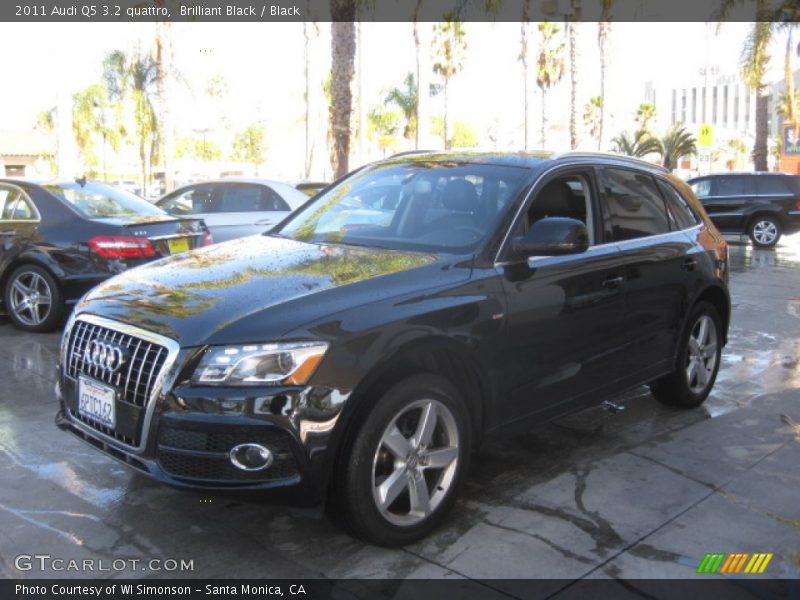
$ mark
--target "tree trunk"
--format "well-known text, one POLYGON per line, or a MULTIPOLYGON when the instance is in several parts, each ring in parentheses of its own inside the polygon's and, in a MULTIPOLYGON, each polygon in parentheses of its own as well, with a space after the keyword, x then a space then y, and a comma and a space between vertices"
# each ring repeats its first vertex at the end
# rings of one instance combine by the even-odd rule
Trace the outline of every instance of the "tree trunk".
POLYGON ((331 24, 332 78, 331 88, 332 104, 330 113, 333 142, 331 150, 331 164, 334 180, 343 177, 349 170, 349 160, 351 129, 350 124, 352 109, 352 85, 354 74, 355 46, 355 0, 331 0, 331 16, 333 20, 331 24))
POLYGON ((546 150, 546 92, 544 88, 542 88, 541 118, 541 150, 546 150))
POLYGON ((310 57, 309 48, 310 44, 309 25, 305 20, 303 24, 304 46, 304 84, 305 82, 304 95, 305 121, 304 126, 304 160, 303 177, 307 180, 310 176, 311 164, 310 141, 310 78, 309 69, 310 57))
POLYGON ((146 167, 147 163, 145 139, 143 135, 139 141, 139 155, 141 166, 141 189, 142 193, 146 185, 146 167))
POLYGON ((449 107, 448 96, 449 78, 444 78, 444 106, 443 129, 444 147, 446 151, 450 150, 451 146, 449 138, 448 123, 448 117, 449 107))
MULTIPOLYGON (((430 75, 431 71, 429 54, 431 45, 430 34, 430 24, 424 22, 420 23, 415 20, 414 25, 414 35, 416 59, 417 103, 415 149, 433 149, 438 145, 432 140, 430 116, 430 75)), ((419 10, 422 0, 417 1, 417 10, 419 10)))
POLYGON ((753 151, 753 158, 755 171, 768 171, 768 166, 767 159, 768 153, 767 149, 768 127, 768 90, 767 86, 762 86, 757 91, 756 95, 755 118, 755 139, 753 151))
POLYGON ((357 58, 357 161, 359 165, 364 163, 365 120, 366 114, 366 109, 363 92, 363 50, 364 44, 363 42, 364 30, 360 21, 357 26, 357 40, 356 44, 357 58))
POLYGON ((578 145, 577 108, 577 68, 576 45, 577 41, 576 36, 576 24, 571 21, 567 23, 569 44, 570 82, 570 111, 569 122, 570 144, 571 149, 575 150, 578 145))
POLYGON ((598 134, 597 138, 598 142, 598 150, 602 149, 604 119, 605 113, 604 109, 605 103, 605 80, 607 67, 606 46, 607 38, 610 28, 610 23, 607 21, 600 21, 598 24, 598 37, 600 61, 600 95, 601 103, 599 109, 599 119, 598 134))
POLYGON ((162 150, 161 155, 164 171, 165 192, 171 191, 175 186, 175 177, 173 161, 175 150, 175 137, 172 119, 171 98, 171 85, 170 81, 172 71, 173 55, 171 22, 156 22, 156 52, 157 86, 160 108, 160 114, 159 118, 162 132, 162 150))
POLYGON ((795 99, 795 94, 794 79, 792 73, 791 55, 793 50, 792 35, 792 31, 790 28, 787 33, 787 41, 785 55, 784 73, 785 81, 785 89, 787 100, 787 113, 786 120, 789 125, 793 127, 794 138, 797 137, 798 128, 800 128, 800 123, 798 122, 797 107, 795 99))
POLYGON ((528 25, 524 19, 521 23, 521 50, 520 55, 522 66, 523 92, 524 102, 524 120, 523 143, 523 148, 526 152, 528 148, 529 116, 528 74, 528 64, 527 60, 528 50, 528 39, 526 27, 528 25))

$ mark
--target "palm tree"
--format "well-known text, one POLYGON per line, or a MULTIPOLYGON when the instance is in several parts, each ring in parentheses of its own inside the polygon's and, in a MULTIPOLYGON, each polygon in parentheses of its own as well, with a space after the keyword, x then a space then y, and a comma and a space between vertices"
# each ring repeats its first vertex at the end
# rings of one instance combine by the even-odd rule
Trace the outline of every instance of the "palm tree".
MULTIPOLYGON (((741 57, 742 78, 746 85, 756 92, 755 140, 752 154, 756 171, 767 171, 768 103, 768 85, 764 80, 770 56, 768 50, 772 35, 772 23, 759 19, 752 27, 743 47, 741 57)), ((757 17, 765 18, 767 10, 767 0, 757 0, 757 17)))
POLYGON ((400 88, 396 87, 389 90, 385 99, 385 104, 395 104, 402 112, 406 122, 403 134, 406 139, 416 139, 417 129, 418 125, 416 120, 418 107, 418 102, 419 96, 415 77, 413 73, 409 71, 404 80, 404 87, 400 88))
POLYGON ((639 129, 634 133, 632 138, 629 138, 627 132, 623 132, 611 140, 612 145, 611 150, 617 153, 640 158, 652 153, 659 153, 660 149, 660 145, 657 139, 653 138, 649 132, 643 129, 639 129))
POLYGON ((539 30, 542 36, 538 51, 537 64, 537 84, 542 93, 541 144, 542 148, 546 147, 546 92, 560 81, 564 73, 564 41, 555 39, 559 29, 558 25, 547 20, 539 24, 539 30))
MULTIPOLYGON (((748 87, 756 92, 755 137, 752 155, 756 171, 765 171, 769 168, 767 162, 768 150, 768 86, 764 80, 770 56, 768 50, 774 32, 780 29, 791 27, 800 19, 800 7, 795 0, 782 0, 776 8, 771 8, 769 0, 755 0, 755 19, 741 52, 741 67, 742 79, 748 87)), ((717 18, 721 21, 725 20, 733 7, 739 0, 722 0, 717 18)), ((789 85, 787 80, 787 90, 789 85)))
POLYGON ((659 152, 662 156, 662 163, 665 168, 671 171, 676 167, 678 162, 682 157, 696 154, 697 150, 696 141, 694 135, 687 131, 685 127, 682 123, 677 123, 670 128, 665 136, 658 140, 659 146, 659 152))
POLYGON ((597 136, 598 146, 598 151, 602 145, 604 118, 605 82, 607 63, 606 49, 607 39, 611 29, 610 17, 611 8, 614 4, 614 0, 602 0, 602 5, 600 19, 598 22, 598 41, 600 60, 600 91, 599 120, 597 136))
POLYGON ((453 16, 445 16, 445 21, 434 28, 434 35, 435 61, 433 65, 433 71, 443 79, 444 103, 444 112, 443 135, 445 150, 450 150, 450 143, 448 127, 449 108, 448 99, 448 91, 450 80, 462 69, 467 47, 464 30, 461 22, 457 21, 453 16))
POLYGON ((117 120, 105 86, 101 84, 94 84, 73 95, 73 112, 72 125, 77 145, 86 162, 87 166, 94 166, 98 163, 93 148, 93 138, 99 135, 102 139, 102 166, 103 180, 107 179, 106 156, 109 143, 114 151, 118 151, 123 131, 117 120))
POLYGON ((650 122, 655 118, 656 110, 654 105, 649 102, 642 102, 637 109, 636 113, 635 120, 642 130, 650 130, 650 122))
MULTIPOLYGON (((800 127, 800 94, 795 90, 793 72, 791 62, 791 58, 793 50, 792 29, 797 25, 793 23, 787 25, 787 40, 784 61, 785 92, 780 96, 778 107, 778 112, 786 124, 794 128, 794 138, 796 138, 800 127)), ((800 45, 796 50, 800 55, 800 45)))
POLYGON ((133 102, 134 110, 135 130, 137 134, 142 173, 142 189, 146 189, 148 184, 147 167, 149 163, 152 168, 153 149, 157 139, 160 139, 160 126, 153 101, 154 89, 158 77, 155 62, 151 56, 138 55, 133 57, 129 64, 130 82, 130 90, 133 102))
POLYGON ((427 144, 430 137, 429 94, 430 83, 429 76, 431 68, 428 63, 430 59, 427 49, 430 45, 430 26, 426 23, 419 23, 419 16, 423 0, 417 0, 413 15, 413 31, 415 47, 415 58, 417 89, 423 92, 418 95, 415 119, 416 124, 415 139, 415 149, 419 149, 421 144, 427 144), (420 51, 424 47, 426 51, 420 51))
POLYGON ((160 125, 158 129, 159 134, 158 139, 161 152, 151 150, 151 160, 160 153, 163 162, 165 191, 170 192, 175 186, 174 168, 172 163, 175 152, 175 132, 172 118, 171 99, 172 94, 173 60, 172 33, 171 21, 158 21, 156 25, 155 56, 155 72, 159 110, 158 119, 160 125))
MULTIPOLYGON (((148 163, 151 167, 158 154, 157 147, 161 139, 160 126, 156 112, 154 100, 156 96, 157 71, 156 62, 152 56, 136 52, 130 55, 118 50, 115 50, 106 55, 103 65, 103 75, 109 99, 119 106, 126 105, 130 106, 132 115, 130 119, 133 123, 141 165, 142 187, 146 188, 148 182, 147 171, 148 163)), ((123 135, 127 135, 126 129, 123 135)))
POLYGON ((524 111, 523 128, 523 149, 528 151, 529 113, 528 68, 529 48, 530 24, 527 12, 528 6, 526 2, 523 6, 523 16, 521 21, 520 38, 520 52, 518 56, 522 66, 523 94, 523 107, 524 111))
POLYGON ((332 136, 332 144, 330 156, 334 180, 342 177, 348 172, 351 134, 350 122, 352 110, 352 84, 354 73, 356 38, 355 22, 356 10, 356 0, 331 0, 331 62, 332 66, 330 118, 330 125, 332 136))
POLYGON ((741 160, 747 149, 745 143, 740 139, 736 138, 732 138, 726 141, 725 146, 729 153, 733 156, 732 160, 728 161, 731 170, 738 170, 741 160))
POLYGON ((577 62, 576 47, 577 43, 576 26, 575 20, 569 19, 566 24, 569 44, 569 60, 570 82, 570 113, 569 120, 570 146, 573 150, 577 148, 578 144, 577 109, 577 62))
POLYGON ((368 124, 368 134, 370 138, 375 140, 385 158, 387 149, 394 149, 398 142, 397 133, 400 127, 400 115, 394 111, 388 110, 383 106, 376 106, 369 111, 367 116, 368 124))
POLYGON ((592 137, 599 140, 599 137, 601 124, 602 106, 602 99, 598 96, 590 98, 589 102, 584 105, 584 112, 583 116, 584 124, 589 130, 592 137))

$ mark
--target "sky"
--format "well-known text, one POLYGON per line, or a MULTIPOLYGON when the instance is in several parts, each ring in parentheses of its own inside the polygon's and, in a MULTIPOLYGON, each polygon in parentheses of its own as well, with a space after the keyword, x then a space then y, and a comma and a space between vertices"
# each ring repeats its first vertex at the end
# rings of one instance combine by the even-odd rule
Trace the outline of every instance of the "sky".
MULTIPOLYGON (((222 75, 228 87, 223 109, 233 129, 257 122, 266 126, 268 142, 267 170, 285 179, 299 176, 304 156, 303 131, 304 55, 303 23, 173 23, 175 63, 182 76, 174 107, 179 129, 187 134, 212 127, 211 136, 217 135, 220 107, 207 100, 204 93, 209 78, 222 75)), ((154 33, 154 24, 46 23, 0 24, 0 50, 6 82, 17 82, 13 93, 0 94, 0 130, 32 128, 38 113, 54 106, 59 92, 70 94, 98 80, 103 56, 114 48, 129 50, 138 44, 148 45, 154 33)), ((644 97, 645 83, 650 79, 664 85, 694 77, 703 65, 718 66, 722 72, 737 73, 741 45, 749 25, 745 23, 708 24, 700 23, 613 23, 609 39, 606 104, 611 136, 633 125, 633 113, 644 97)), ((450 91, 450 118, 467 121, 485 145, 490 136, 502 147, 521 146, 522 84, 519 54, 520 23, 466 23, 467 55, 463 71, 452 80, 450 91)), ((383 104, 386 89, 401 85, 406 73, 414 68, 414 48, 411 23, 362 23, 361 81, 366 109, 383 104)), ((599 94, 599 65, 596 22, 578 24, 579 113, 589 97, 599 94)), ((567 144, 566 123, 570 87, 567 76, 548 94, 548 120, 557 127, 546 142, 556 149, 567 144)), ((322 22, 312 44, 313 72, 319 80, 330 67, 330 25, 322 22)), ((531 105, 531 140, 538 146, 541 97, 533 82, 531 105)), ((782 77, 784 37, 774 41, 770 79, 782 77)), ((313 128, 318 137, 324 134, 324 110, 320 110, 313 128)), ((442 112, 442 98, 433 99, 433 112, 442 112)), ((375 149, 366 149, 361 159, 375 158, 375 149)), ((323 153, 317 152, 318 169, 324 169, 323 153)), ((538 44, 538 33, 533 34, 533 45, 538 44)))

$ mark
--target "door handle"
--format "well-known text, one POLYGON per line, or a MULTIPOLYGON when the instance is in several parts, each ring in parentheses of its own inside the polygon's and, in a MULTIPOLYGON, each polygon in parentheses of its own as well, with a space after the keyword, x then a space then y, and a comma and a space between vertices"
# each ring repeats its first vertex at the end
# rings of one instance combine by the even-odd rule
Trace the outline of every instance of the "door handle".
POLYGON ((689 271, 694 271, 694 270, 698 263, 697 259, 691 258, 687 258, 684 262, 682 266, 682 269, 689 271))
POLYGON ((620 287, 624 280, 622 276, 613 276, 608 278, 602 282, 602 286, 610 290, 615 290, 620 287))

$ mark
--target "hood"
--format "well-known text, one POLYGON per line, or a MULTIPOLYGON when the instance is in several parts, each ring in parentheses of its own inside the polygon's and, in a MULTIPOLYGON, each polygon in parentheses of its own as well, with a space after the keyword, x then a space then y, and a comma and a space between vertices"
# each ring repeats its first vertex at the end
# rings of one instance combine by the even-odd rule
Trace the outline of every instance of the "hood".
POLYGON ((385 285, 387 276, 426 266, 434 266, 442 260, 430 254, 338 245, 318 245, 281 238, 256 235, 173 256, 133 269, 106 281, 93 289, 76 307, 76 313, 90 313, 134 325, 176 339, 183 347, 211 343, 239 343, 271 339, 307 321, 321 311, 334 312, 362 304, 376 297, 376 289, 395 294, 397 286, 385 285), (368 290, 355 289, 368 280, 375 280, 368 290), (346 293, 330 294, 346 289, 346 293))

